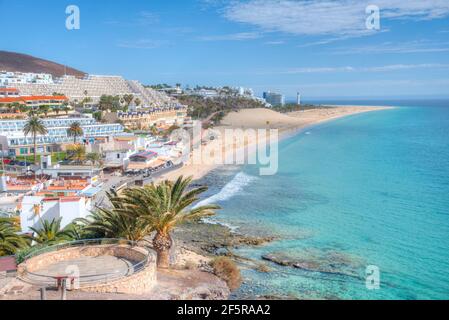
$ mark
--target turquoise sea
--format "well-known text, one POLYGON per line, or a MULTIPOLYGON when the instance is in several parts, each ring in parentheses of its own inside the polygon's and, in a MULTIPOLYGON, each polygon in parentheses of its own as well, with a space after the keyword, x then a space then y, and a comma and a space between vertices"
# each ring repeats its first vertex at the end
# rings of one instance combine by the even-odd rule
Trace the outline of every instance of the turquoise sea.
MULTIPOLYGON (((435 101, 431 102, 394 102, 399 108, 350 116, 309 128, 280 142, 279 150, 279 172, 273 176, 259 176, 256 166, 227 167, 214 171, 203 179, 210 187, 204 201, 219 203, 223 208, 215 219, 220 222, 235 227, 237 232, 261 235, 277 235, 280 239, 261 247, 245 247, 234 252, 239 255, 257 260, 269 267, 270 272, 262 272, 247 268, 242 270, 245 281, 241 288, 233 295, 237 298, 254 297, 258 295, 275 295, 317 299, 449 299, 449 102, 435 101), (378 267, 380 274, 380 289, 368 290, 365 284, 366 268, 369 264, 378 267), (282 266, 260 259, 268 254, 274 254, 298 263, 302 267, 282 266)), ((373 102, 379 106, 386 103, 373 102)))

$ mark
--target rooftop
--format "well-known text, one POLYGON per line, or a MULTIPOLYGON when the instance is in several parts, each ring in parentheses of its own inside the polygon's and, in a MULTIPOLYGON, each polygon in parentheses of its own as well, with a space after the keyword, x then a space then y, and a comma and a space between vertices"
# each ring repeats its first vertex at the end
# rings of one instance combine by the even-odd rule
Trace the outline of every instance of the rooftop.
POLYGON ((18 97, 8 97, 0 98, 0 103, 8 103, 21 102, 40 101, 67 101, 68 99, 67 97, 63 96, 20 96, 18 97))

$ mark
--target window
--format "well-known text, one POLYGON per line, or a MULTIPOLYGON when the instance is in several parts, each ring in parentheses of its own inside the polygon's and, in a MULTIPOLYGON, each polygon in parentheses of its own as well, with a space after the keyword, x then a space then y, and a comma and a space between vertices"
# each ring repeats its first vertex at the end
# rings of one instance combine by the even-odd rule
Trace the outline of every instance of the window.
POLYGON ((20 153, 21 155, 25 155, 28 154, 28 148, 20 148, 20 153))

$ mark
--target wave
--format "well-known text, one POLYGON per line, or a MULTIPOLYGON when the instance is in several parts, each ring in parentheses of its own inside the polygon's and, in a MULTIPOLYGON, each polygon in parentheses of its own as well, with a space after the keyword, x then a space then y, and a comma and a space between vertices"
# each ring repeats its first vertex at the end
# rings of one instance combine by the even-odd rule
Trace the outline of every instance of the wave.
POLYGON ((199 202, 194 208, 201 206, 206 205, 213 203, 222 202, 227 200, 238 194, 240 192, 249 184, 256 179, 256 177, 248 175, 242 172, 240 172, 217 193, 199 202))
POLYGON ((218 225, 222 226, 226 228, 232 233, 237 233, 237 232, 240 227, 238 226, 232 225, 228 223, 216 220, 217 219, 209 218, 204 218, 200 220, 205 224, 218 225))

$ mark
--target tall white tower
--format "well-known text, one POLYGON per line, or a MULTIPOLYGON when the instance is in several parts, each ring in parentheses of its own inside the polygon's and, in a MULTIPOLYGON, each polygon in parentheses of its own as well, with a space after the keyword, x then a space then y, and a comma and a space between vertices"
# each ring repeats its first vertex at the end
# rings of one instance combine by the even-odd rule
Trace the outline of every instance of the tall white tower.
POLYGON ((299 92, 297 92, 297 105, 301 105, 301 96, 299 92))

